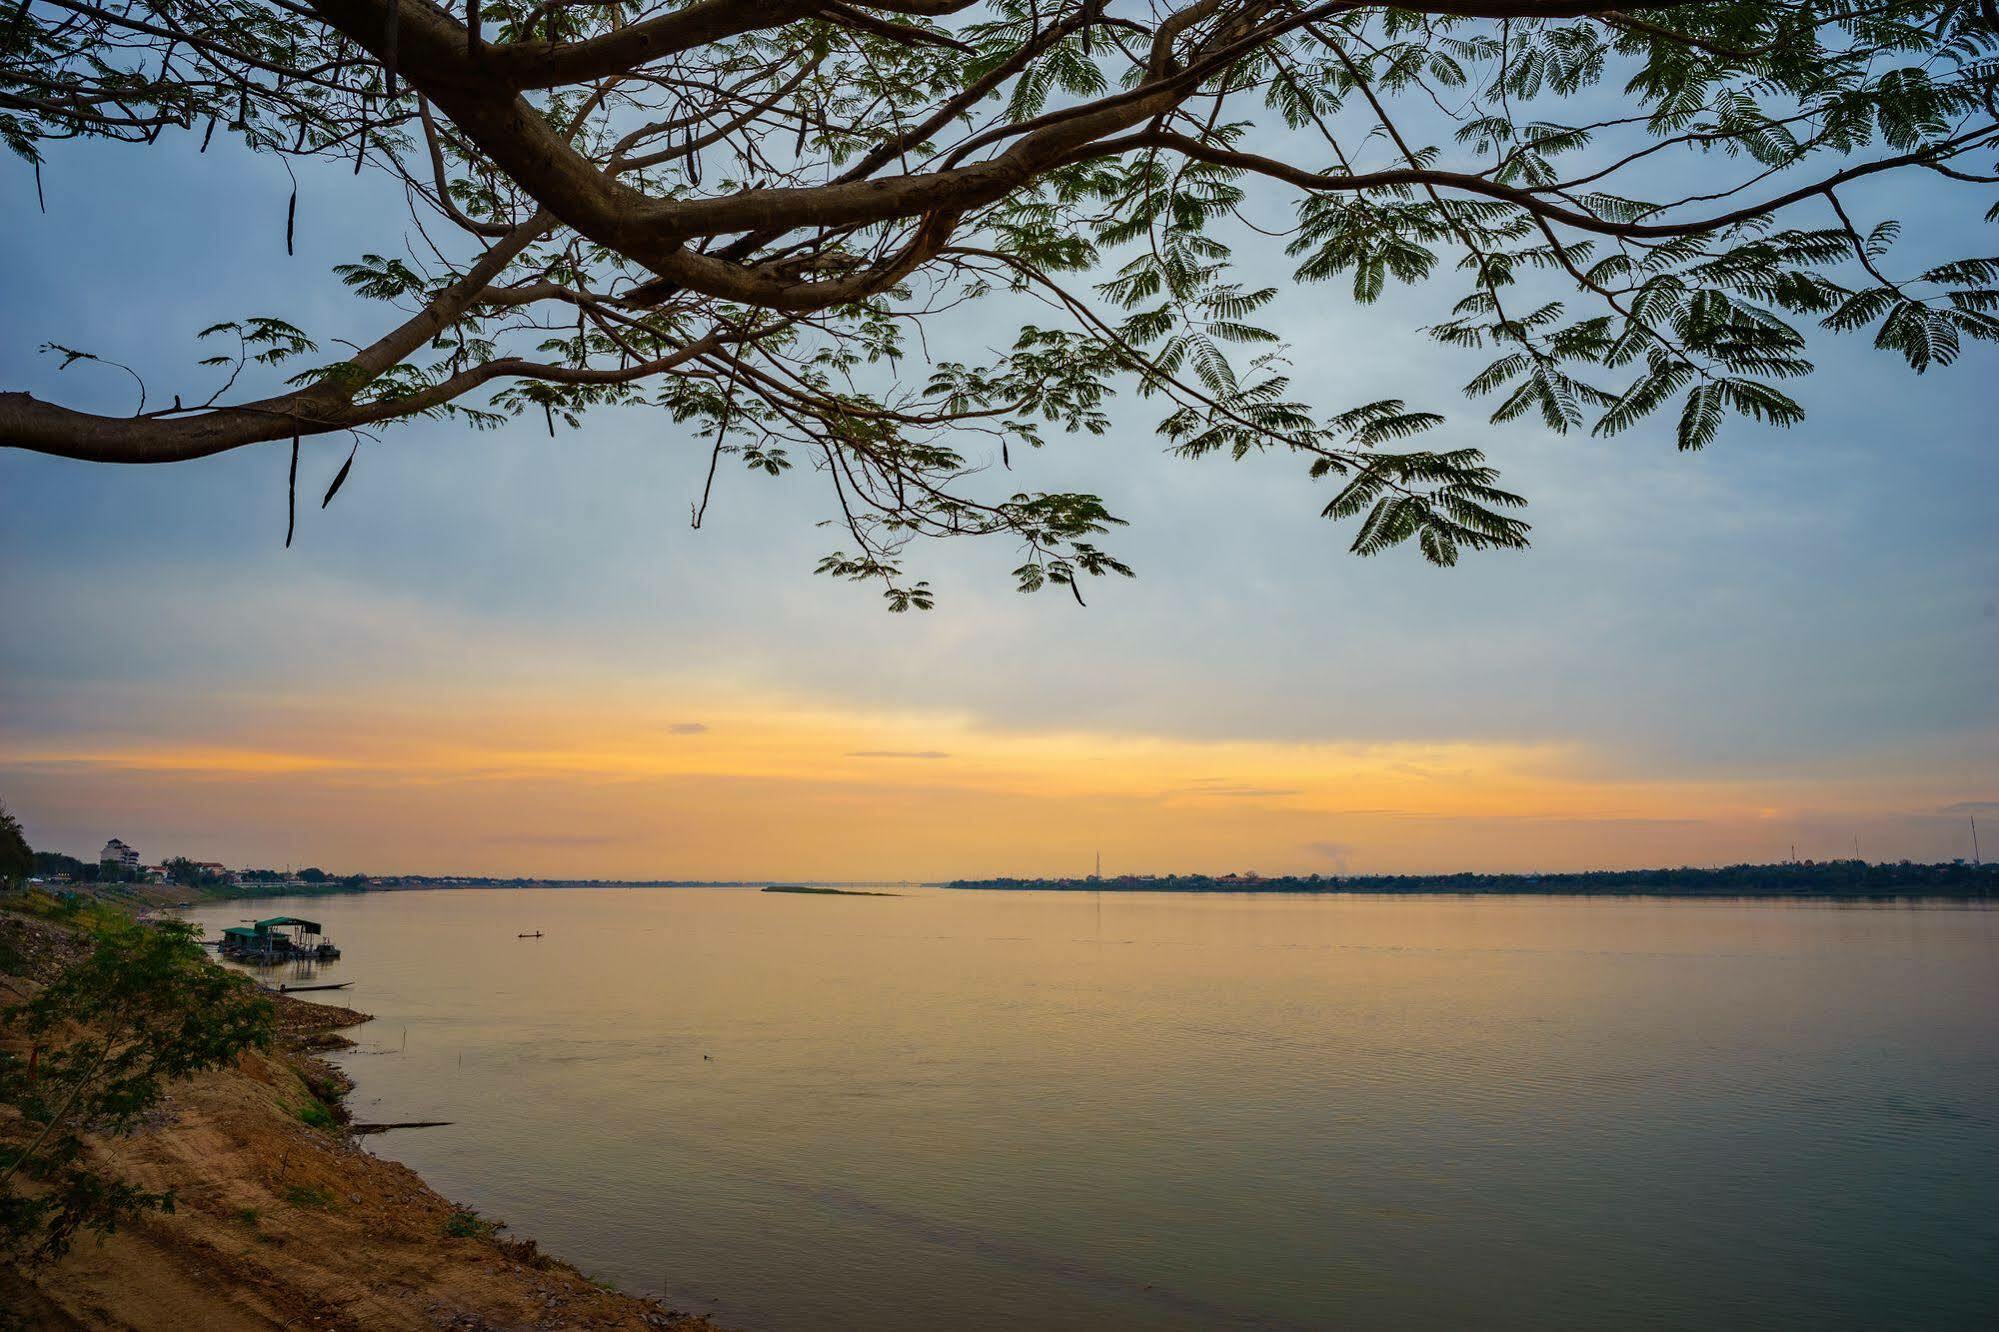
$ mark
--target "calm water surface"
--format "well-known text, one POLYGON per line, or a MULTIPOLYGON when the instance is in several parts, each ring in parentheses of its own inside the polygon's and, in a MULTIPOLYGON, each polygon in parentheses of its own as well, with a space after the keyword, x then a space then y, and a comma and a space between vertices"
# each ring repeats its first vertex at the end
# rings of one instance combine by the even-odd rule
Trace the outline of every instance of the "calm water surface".
POLYGON ((346 1056, 358 1119, 456 1121, 372 1139, 373 1148, 593 1273, 746 1328, 1677 1328, 1994 1327, 1999 1307, 1999 913, 1975 908, 1585 900, 972 893, 916 889, 894 898, 807 897, 736 889, 402 892, 218 906, 195 913, 211 928, 286 909, 324 921, 346 956, 321 972, 357 983, 342 998, 376 1015, 346 1056))

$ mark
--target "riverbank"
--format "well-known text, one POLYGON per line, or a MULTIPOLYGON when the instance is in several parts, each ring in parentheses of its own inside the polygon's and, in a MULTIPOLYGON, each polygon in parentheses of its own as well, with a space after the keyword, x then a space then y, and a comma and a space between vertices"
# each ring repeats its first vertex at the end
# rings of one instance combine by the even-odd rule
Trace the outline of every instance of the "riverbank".
MULTIPOLYGON (((351 1084, 315 1052, 346 1045, 339 1032, 369 1019, 353 1010, 277 995, 279 1040, 271 1051, 245 1053, 234 1066, 177 1083, 144 1129, 128 1137, 96 1140, 90 1148, 97 1163, 148 1190, 173 1190, 177 1204, 170 1214, 146 1214, 99 1243, 85 1237, 63 1261, 29 1273, 0 1267, 0 1328, 158 1329, 187 1327, 216 1332, 307 1326, 367 1332, 378 1329, 497 1328, 712 1329, 712 1324, 597 1285, 578 1270, 436 1193, 410 1168, 366 1153, 350 1133, 340 1102, 351 1084)), ((10 989, 36 982, 73 946, 60 926, 0 912, 10 989)))

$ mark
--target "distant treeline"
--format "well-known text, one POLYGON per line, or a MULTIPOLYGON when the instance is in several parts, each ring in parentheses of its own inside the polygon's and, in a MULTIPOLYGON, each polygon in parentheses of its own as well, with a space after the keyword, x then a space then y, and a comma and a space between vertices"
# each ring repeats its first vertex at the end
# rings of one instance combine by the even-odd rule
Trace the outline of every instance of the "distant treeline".
MULTIPOLYGON (((211 890, 211 895, 229 896, 234 889, 252 890, 296 880, 312 889, 365 887, 366 875, 333 875, 315 866, 289 873, 271 869, 247 869, 228 877, 188 858, 177 856, 163 862, 168 883, 178 887, 211 890)), ((68 878, 72 883, 110 885, 144 883, 145 875, 134 868, 113 863, 91 863, 59 852, 37 851, 32 853, 32 874, 47 879, 68 878)))
POLYGON ((1846 898, 1923 897, 1972 898, 1999 897, 1999 866, 1966 864, 1870 863, 1856 859, 1700 868, 1695 867, 1537 874, 1356 875, 1323 876, 1175 875, 1053 879, 1007 878, 951 881, 945 887, 969 889, 1093 891, 1431 893, 1464 894, 1622 895, 1693 897, 1813 897, 1846 898))
POLYGON ((408 874, 373 875, 371 887, 397 888, 527 888, 615 887, 626 888, 651 887, 762 887, 769 880, 735 880, 731 881, 697 880, 574 879, 408 874))

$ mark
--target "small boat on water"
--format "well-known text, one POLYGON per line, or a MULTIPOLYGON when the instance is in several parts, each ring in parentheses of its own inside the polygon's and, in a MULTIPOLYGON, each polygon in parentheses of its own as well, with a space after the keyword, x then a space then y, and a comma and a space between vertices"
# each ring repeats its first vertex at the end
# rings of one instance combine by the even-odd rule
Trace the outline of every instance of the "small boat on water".
POLYGON ((264 988, 278 993, 292 993, 310 991, 342 990, 352 985, 352 980, 334 983, 298 984, 279 984, 274 987, 265 984, 264 988))
POLYGON ((542 931, 536 931, 531 933, 521 933, 516 936, 519 938, 539 938, 544 937, 542 931))

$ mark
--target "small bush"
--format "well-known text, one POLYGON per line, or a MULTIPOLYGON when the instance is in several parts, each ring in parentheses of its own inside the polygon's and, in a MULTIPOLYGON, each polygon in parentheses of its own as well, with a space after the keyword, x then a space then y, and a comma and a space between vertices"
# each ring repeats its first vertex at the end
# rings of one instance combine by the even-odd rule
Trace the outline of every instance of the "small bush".
POLYGON ((461 1209, 454 1212, 444 1225, 444 1232, 452 1238, 491 1238, 501 1224, 482 1217, 472 1209, 461 1209))
POLYGON ((235 1214, 235 1218, 244 1225, 254 1228, 260 1224, 260 1210, 253 1207, 245 1207, 238 1210, 235 1214))
POLYGON ((494 1242, 510 1260, 538 1270, 547 1270, 555 1265, 555 1261, 539 1250, 538 1242, 532 1238, 509 1238, 495 1237, 494 1242))
POLYGON ((327 1190, 314 1186, 293 1186, 286 1190, 286 1200, 297 1208, 324 1208, 331 1204, 332 1196, 327 1190))
POLYGON ((330 1109, 316 1098, 312 1098, 295 1110, 298 1118, 307 1125, 317 1129, 329 1129, 335 1126, 336 1120, 330 1109))

